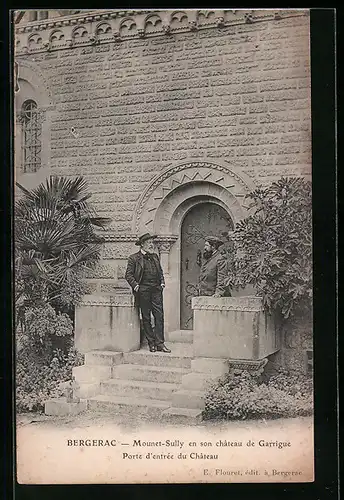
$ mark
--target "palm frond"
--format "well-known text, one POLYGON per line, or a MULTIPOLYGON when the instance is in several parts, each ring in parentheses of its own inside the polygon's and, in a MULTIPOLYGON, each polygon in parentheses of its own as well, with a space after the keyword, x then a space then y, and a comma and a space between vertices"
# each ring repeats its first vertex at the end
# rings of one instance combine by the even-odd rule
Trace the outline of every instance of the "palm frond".
POLYGON ((108 218, 99 217, 89 202, 91 195, 87 190, 87 183, 83 177, 71 178, 52 176, 36 188, 30 191, 17 183, 23 194, 15 203, 15 262, 16 274, 21 286, 26 290, 23 294, 29 301, 31 295, 39 296, 39 287, 43 288, 41 296, 50 300, 63 296, 65 290, 75 290, 70 296, 77 296, 81 289, 80 285, 87 269, 92 269, 99 260, 100 256, 100 244, 103 240, 97 233, 95 228, 99 227, 103 228, 112 221, 108 218))
POLYGON ((20 184, 20 183, 17 182, 15 183, 16 185, 24 194, 29 195, 30 195, 31 192, 25 188, 25 187, 20 184))
POLYGON ((77 252, 74 252, 69 255, 68 263, 68 267, 72 268, 73 267, 77 267, 81 266, 85 268, 92 268, 95 263, 99 260, 100 250, 100 245, 94 244, 83 248, 79 248, 77 252))
POLYGON ((108 225, 112 222, 112 220, 111 218, 101 217, 91 217, 90 220, 91 224, 97 227, 105 228, 108 225))

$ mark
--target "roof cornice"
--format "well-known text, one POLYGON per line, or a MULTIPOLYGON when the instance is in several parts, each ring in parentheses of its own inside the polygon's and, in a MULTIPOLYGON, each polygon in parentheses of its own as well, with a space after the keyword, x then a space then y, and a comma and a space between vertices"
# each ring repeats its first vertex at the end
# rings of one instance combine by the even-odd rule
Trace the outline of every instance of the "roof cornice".
POLYGON ((309 10, 288 9, 274 10, 217 10, 99 10, 83 12, 68 16, 63 16, 50 19, 19 24, 15 30, 15 47, 17 55, 65 49, 76 47, 114 42, 119 42, 132 39, 147 38, 158 36, 172 36, 177 33, 215 28, 219 29, 240 24, 251 24, 269 20, 277 22, 285 18, 309 15, 309 10))

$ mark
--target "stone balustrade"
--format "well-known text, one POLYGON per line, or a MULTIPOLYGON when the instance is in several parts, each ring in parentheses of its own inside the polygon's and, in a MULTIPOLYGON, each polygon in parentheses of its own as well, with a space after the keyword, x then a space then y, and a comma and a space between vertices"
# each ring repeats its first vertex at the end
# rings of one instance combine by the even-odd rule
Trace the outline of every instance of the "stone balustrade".
MULTIPOLYGON (((273 316, 268 315, 264 310, 261 297, 245 296, 243 297, 193 297, 192 304, 194 315, 193 348, 194 358, 210 358, 240 360, 260 360, 279 350, 280 346, 280 341, 276 324, 273 316)), ((140 328, 138 312, 134 305, 134 300, 131 294, 113 296, 99 296, 87 295, 80 306, 76 309, 75 346, 80 352, 85 353, 94 350, 110 350, 120 352, 129 352, 140 348, 140 328)))
POLYGON ((192 299, 192 306, 194 313, 194 336, 193 341, 195 357, 236 359, 241 360, 259 360, 279 350, 279 338, 274 318, 268 315, 264 310, 261 297, 246 296, 244 297, 223 297, 219 298, 211 297, 196 297, 192 299))
POLYGON ((140 345, 140 333, 139 318, 137 310, 134 306, 134 297, 130 294, 124 294, 113 296, 100 296, 86 295, 79 307, 76 308, 75 329, 75 346, 80 352, 85 353, 94 350, 108 350, 122 352, 128 352, 139 349, 140 345))

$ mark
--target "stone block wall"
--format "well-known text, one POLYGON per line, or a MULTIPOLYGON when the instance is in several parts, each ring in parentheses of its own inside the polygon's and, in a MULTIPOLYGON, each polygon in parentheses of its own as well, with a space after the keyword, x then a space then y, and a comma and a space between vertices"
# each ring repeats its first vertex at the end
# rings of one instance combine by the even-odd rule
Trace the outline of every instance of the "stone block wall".
MULTIPOLYGON (((53 50, 43 50, 41 46, 45 31, 25 37, 37 43, 38 51, 18 51, 19 77, 29 72, 35 75, 35 92, 47 93, 48 112, 43 132, 44 171, 46 175, 83 176, 87 179, 92 196, 91 200, 98 214, 112 219, 111 227, 116 237, 109 236, 103 249, 102 264, 90 280, 88 293, 109 294, 128 289, 124 276, 127 256, 136 250, 134 220, 138 199, 154 177, 168 167, 184 163, 199 161, 220 162, 236 173, 246 175, 254 185, 266 185, 282 176, 303 175, 309 178, 311 173, 310 58, 309 16, 305 10, 296 15, 264 19, 258 15, 255 21, 196 30, 179 28, 167 36, 163 32, 147 37, 123 37, 119 43, 113 33, 99 44, 92 43, 87 37, 94 30, 95 21, 80 25, 74 33, 80 32, 79 42, 70 47, 67 42, 57 50, 58 37, 48 39, 53 50), (82 42, 84 28, 88 34, 82 42)), ((32 173, 17 179, 32 188, 32 173)), ((118 30, 130 27, 126 20, 118 30)), ((73 31, 69 24, 65 29, 65 34, 73 31)), ((41 175, 34 174, 36 179, 42 181, 41 175)))
POLYGON ((285 368, 295 373, 299 372, 307 374, 312 374, 313 368, 313 319, 311 314, 305 312, 303 315, 299 314, 286 320, 280 329, 281 349, 270 357, 272 365, 285 368))
POLYGON ((222 160, 235 170, 246 173, 256 184, 266 184, 282 175, 311 175, 309 18, 305 14, 297 17, 230 26, 142 39, 134 39, 117 43, 113 41, 96 46, 76 47, 18 57, 19 62, 27 62, 44 76, 44 84, 50 89, 55 106, 51 114, 51 126, 43 147, 50 147, 50 170, 53 174, 70 176, 85 175, 93 195, 92 201, 99 214, 111 217, 115 231, 124 234, 131 232, 135 204, 143 190, 157 173, 172 164, 197 160, 222 160))

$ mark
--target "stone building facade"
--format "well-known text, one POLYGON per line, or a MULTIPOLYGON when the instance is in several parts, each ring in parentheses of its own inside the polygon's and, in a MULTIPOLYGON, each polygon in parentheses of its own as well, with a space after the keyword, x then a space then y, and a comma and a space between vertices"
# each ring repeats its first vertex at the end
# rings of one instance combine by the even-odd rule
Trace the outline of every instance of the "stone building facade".
POLYGON ((94 295, 114 295, 128 291, 124 276, 127 256, 135 250, 134 242, 138 234, 149 231, 158 234, 160 256, 167 278, 165 306, 167 331, 181 329, 181 305, 186 299, 180 285, 184 262, 181 258, 183 222, 188 213, 206 203, 226 213, 231 228, 249 212, 243 196, 258 185, 266 185, 282 176, 311 175, 310 52, 309 13, 305 10, 258 11, 240 10, 133 11, 100 10, 75 12, 49 11, 47 16, 23 14, 15 20, 15 60, 18 64, 19 90, 16 94, 15 167, 17 181, 31 188, 50 175, 84 176, 88 182, 97 214, 112 218, 97 273, 89 278, 89 291, 94 295), (34 140, 39 143, 35 163, 25 151, 25 112, 35 116, 34 140))

